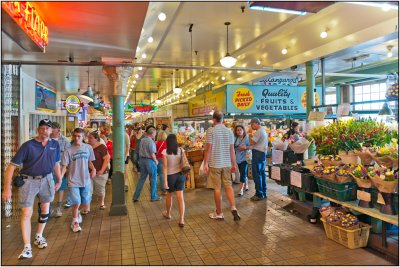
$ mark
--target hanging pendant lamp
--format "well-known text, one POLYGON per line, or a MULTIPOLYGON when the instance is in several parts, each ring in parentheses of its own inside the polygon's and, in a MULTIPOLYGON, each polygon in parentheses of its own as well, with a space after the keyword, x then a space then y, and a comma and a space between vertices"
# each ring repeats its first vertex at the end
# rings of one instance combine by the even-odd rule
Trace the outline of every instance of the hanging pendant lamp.
POLYGON ((231 68, 232 67, 236 64, 237 60, 237 59, 231 56, 230 57, 228 46, 228 28, 231 23, 229 22, 225 22, 224 25, 226 25, 227 29, 227 51, 226 56, 221 59, 220 58, 220 63, 223 67, 227 68, 231 68))

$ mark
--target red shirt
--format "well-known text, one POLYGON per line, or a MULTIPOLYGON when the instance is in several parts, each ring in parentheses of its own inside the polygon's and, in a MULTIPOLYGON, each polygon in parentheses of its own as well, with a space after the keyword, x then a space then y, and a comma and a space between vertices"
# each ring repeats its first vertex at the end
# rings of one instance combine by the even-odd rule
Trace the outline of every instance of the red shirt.
POLYGON ((131 150, 135 150, 136 146, 136 140, 134 135, 133 134, 130 138, 130 146, 131 150))
POLYGON ((156 152, 157 150, 156 157, 158 159, 163 158, 163 155, 161 154, 163 150, 167 148, 166 141, 156 141, 156 152))
POLYGON ((114 158, 113 157, 113 142, 110 140, 108 140, 106 144, 106 146, 110 155, 110 159, 114 158))

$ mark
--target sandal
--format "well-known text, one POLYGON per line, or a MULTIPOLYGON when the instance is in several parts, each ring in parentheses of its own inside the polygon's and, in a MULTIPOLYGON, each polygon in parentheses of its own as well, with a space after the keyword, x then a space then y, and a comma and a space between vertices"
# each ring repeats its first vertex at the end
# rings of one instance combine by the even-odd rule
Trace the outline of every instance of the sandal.
POLYGON ((83 215, 85 215, 91 212, 89 211, 91 210, 82 210, 80 213, 83 215))
POLYGON ((179 227, 184 227, 185 224, 183 223, 178 223, 179 227))
POLYGON ((171 219, 171 215, 168 216, 167 213, 167 211, 162 211, 162 213, 163 217, 167 219, 171 219))
POLYGON ((104 205, 102 205, 98 208, 101 210, 105 210, 106 206, 104 205))

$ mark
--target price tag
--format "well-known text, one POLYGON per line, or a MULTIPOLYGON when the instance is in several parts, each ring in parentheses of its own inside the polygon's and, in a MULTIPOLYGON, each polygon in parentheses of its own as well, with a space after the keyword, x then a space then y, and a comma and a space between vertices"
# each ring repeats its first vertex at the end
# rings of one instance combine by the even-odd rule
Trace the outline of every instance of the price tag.
POLYGON ((279 150, 277 150, 273 149, 272 152, 272 163, 274 164, 278 164, 283 163, 283 151, 279 150))
POLYGON ((386 204, 383 198, 381 193, 378 193, 377 203, 380 204, 385 205, 386 204))
POLYGON ((280 172, 280 168, 276 166, 272 166, 271 169, 271 179, 277 180, 280 181, 281 179, 280 172))
POLYGON ((290 176, 290 181, 291 185, 295 186, 299 188, 303 187, 302 186, 302 184, 301 173, 293 171, 291 171, 290 176))
POLYGON ((359 190, 357 190, 357 199, 369 202, 371 201, 371 194, 367 192, 359 190))

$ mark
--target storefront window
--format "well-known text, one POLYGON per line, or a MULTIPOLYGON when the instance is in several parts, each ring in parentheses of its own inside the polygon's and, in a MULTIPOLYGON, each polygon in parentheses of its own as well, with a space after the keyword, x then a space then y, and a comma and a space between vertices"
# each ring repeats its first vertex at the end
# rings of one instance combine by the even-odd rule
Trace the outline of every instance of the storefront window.
MULTIPOLYGON (((376 82, 372 83, 357 85, 354 86, 354 102, 360 102, 378 100, 386 100, 385 96, 387 88, 386 82, 379 81, 381 82, 376 82)), ((368 103, 366 104, 358 104, 354 106, 354 110, 360 111, 363 110, 378 110, 382 107, 383 103, 368 103)))

